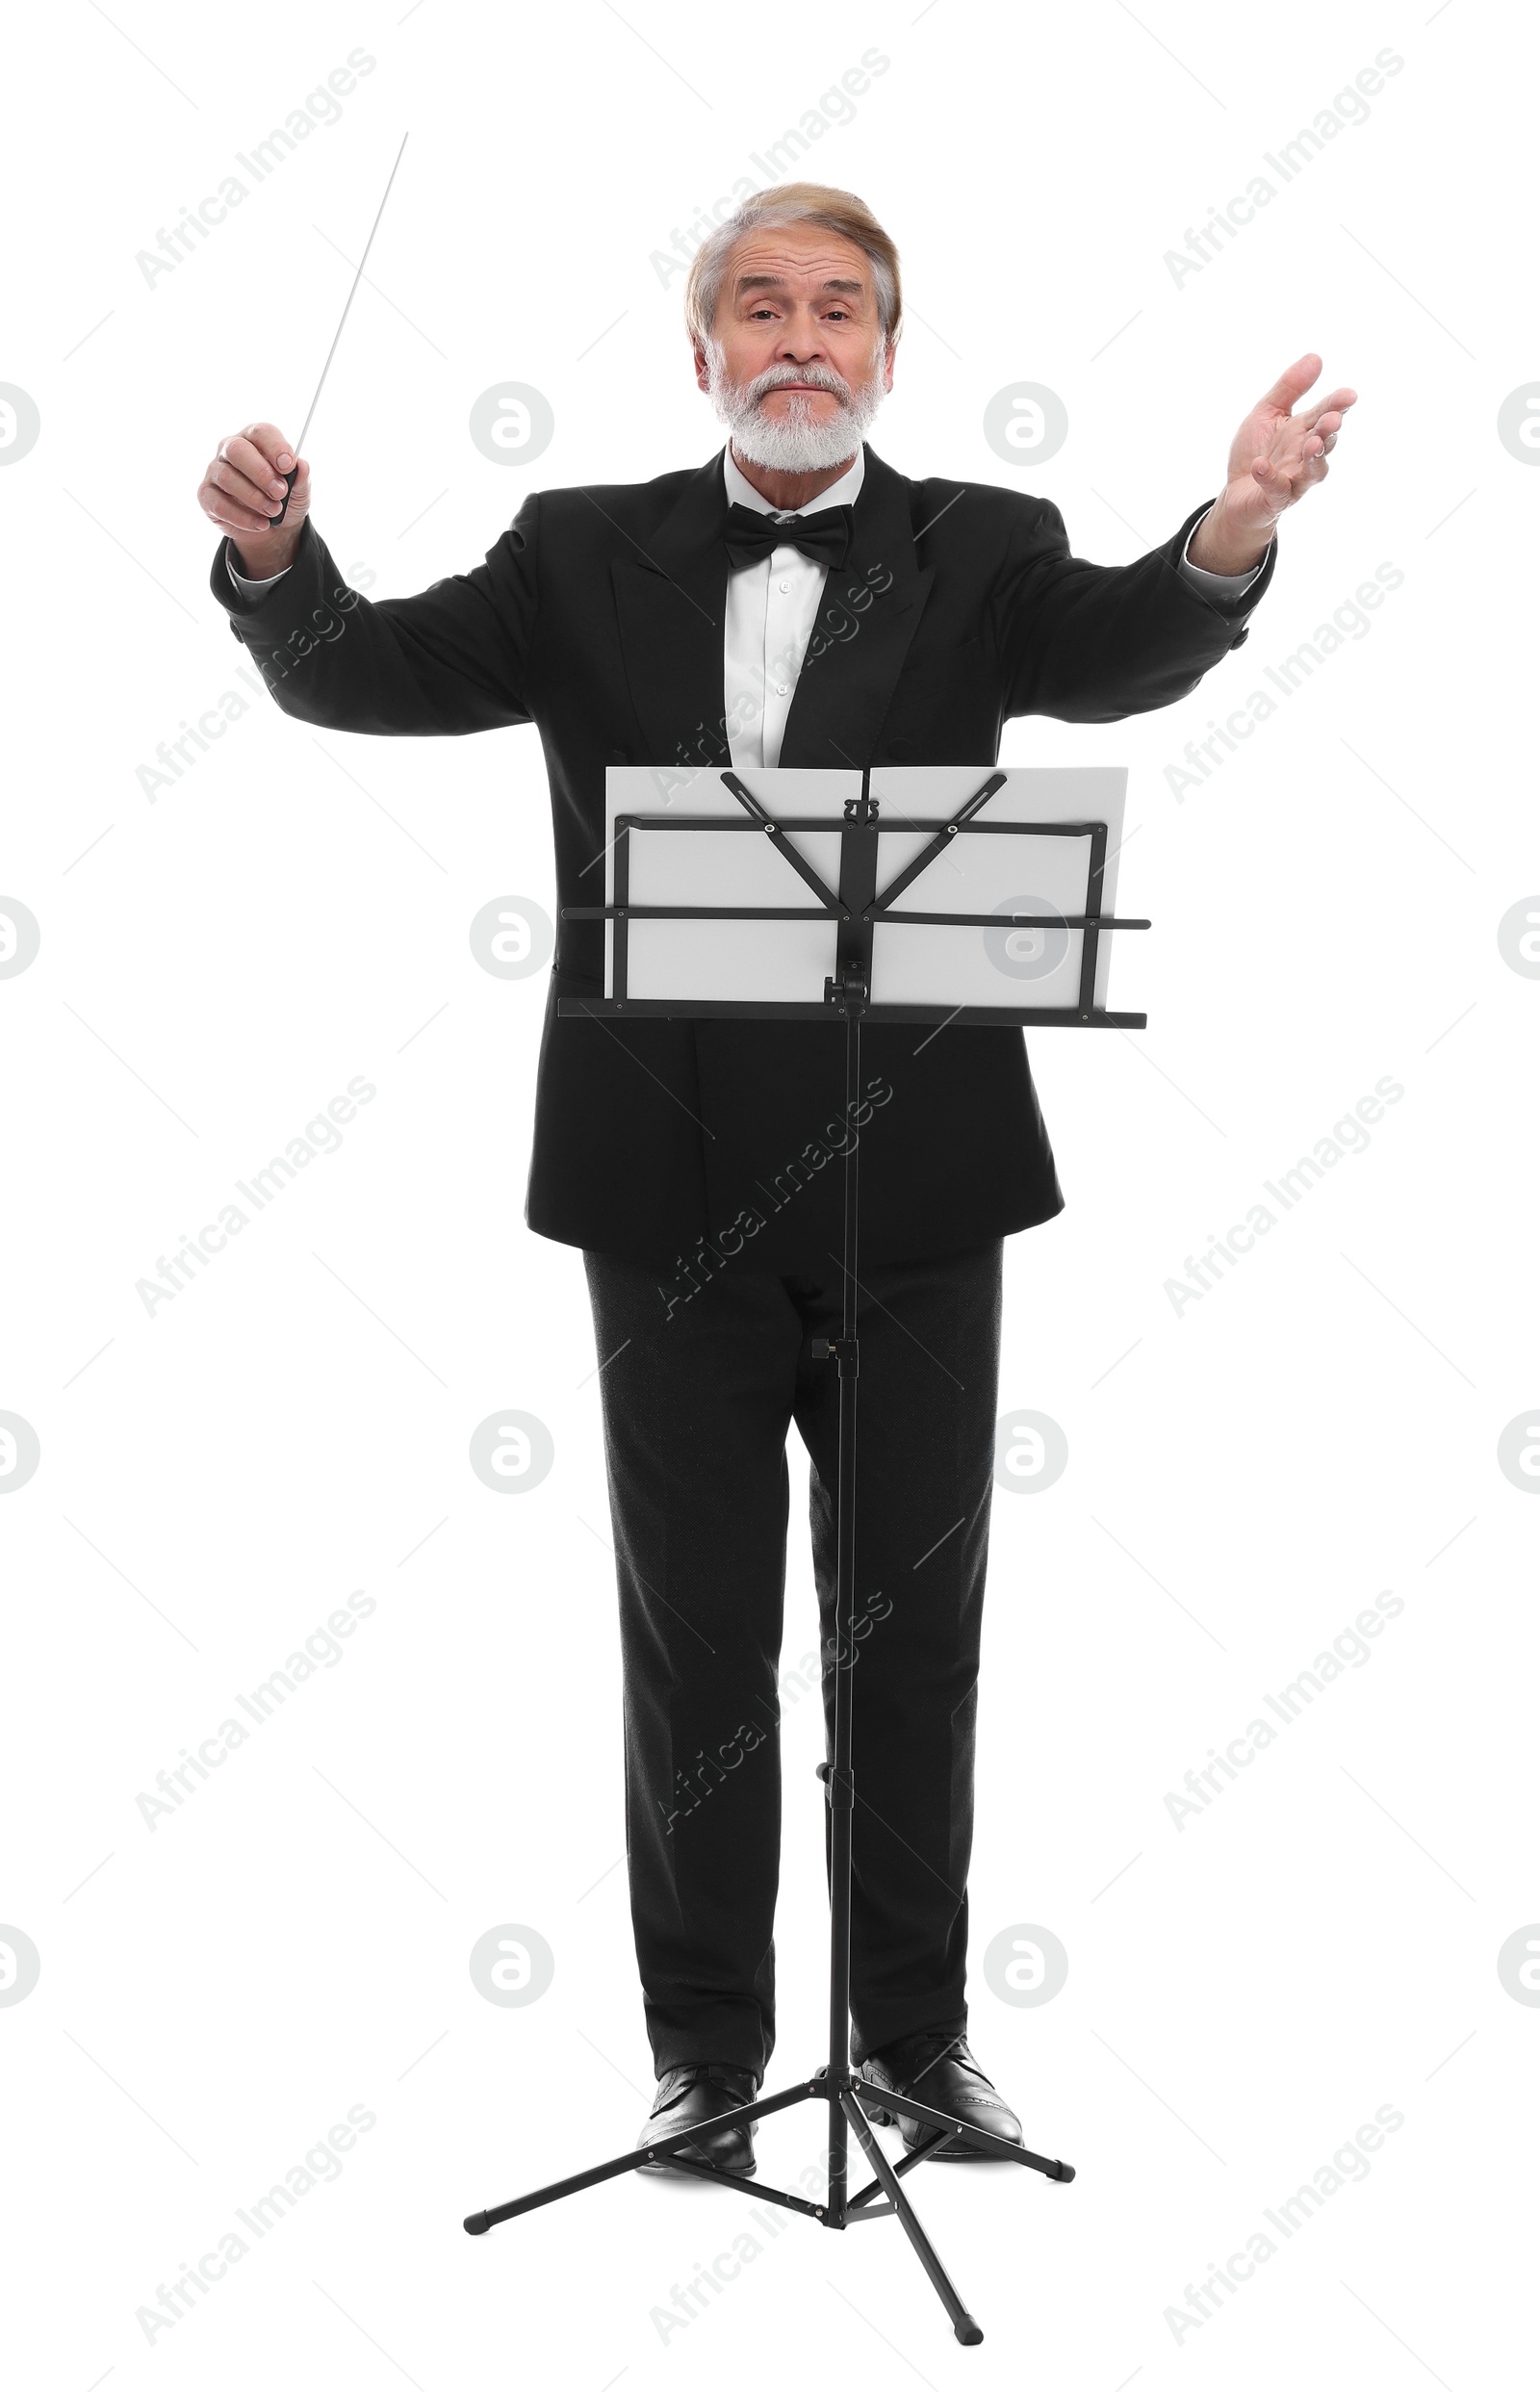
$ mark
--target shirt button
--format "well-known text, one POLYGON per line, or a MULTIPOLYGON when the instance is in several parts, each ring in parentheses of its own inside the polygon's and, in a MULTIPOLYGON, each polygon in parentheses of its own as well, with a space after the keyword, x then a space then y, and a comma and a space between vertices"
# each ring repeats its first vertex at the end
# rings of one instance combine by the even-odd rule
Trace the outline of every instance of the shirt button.
POLYGON ((788 591, 790 586, 789 581, 783 579, 779 584, 779 588, 781 592, 784 593, 788 591))
POLYGON ((782 695, 787 694, 788 690, 788 684, 784 683, 776 683, 777 694, 782 695))

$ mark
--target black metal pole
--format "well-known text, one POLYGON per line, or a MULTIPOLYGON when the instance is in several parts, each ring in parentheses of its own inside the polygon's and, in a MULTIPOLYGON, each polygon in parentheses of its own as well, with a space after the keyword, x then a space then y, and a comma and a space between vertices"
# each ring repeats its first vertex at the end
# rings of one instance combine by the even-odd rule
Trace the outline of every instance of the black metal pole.
MULTIPOLYGON (((853 1621, 855 1591, 858 1350, 856 1319, 859 1256, 859 1142, 855 1127, 860 1096, 860 1023, 865 989, 851 976, 844 983, 846 1142, 843 1159, 843 1213, 841 1333, 836 1351, 839 1378, 835 1605, 833 1664, 834 1669, 834 1747, 826 1786, 830 1806, 831 1951, 829 2068, 833 2085, 842 2088, 850 2082, 849 2008, 853 1806, 853 1621)), ((844 2224, 847 2196, 848 2129, 844 2108, 837 2098, 830 2102, 828 2211, 832 2226, 844 2224)))
POLYGON ((966 2346, 976 2346, 984 2340, 982 2330, 969 2313, 898 2182, 897 2174, 867 2122, 854 2094, 841 2096, 851 2122, 874 2170, 876 2180, 886 2194, 910 2242, 950 2317, 957 2341, 966 2346))

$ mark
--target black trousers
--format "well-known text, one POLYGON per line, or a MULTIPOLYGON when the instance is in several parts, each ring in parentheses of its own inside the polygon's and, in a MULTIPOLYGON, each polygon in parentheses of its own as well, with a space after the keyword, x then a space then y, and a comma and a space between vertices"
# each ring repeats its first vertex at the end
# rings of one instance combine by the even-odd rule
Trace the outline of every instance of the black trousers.
MULTIPOLYGON (((782 1834, 778 1687, 788 1505, 787 1434, 794 1420, 809 1454, 812 1552, 820 1610, 826 1727, 833 1736, 838 1376, 834 1363, 811 1359, 811 1340, 839 1333, 841 1272, 834 1258, 820 1275, 778 1275, 732 1261, 685 1303, 646 1266, 603 1252, 584 1252, 599 1354, 623 1647, 628 1846, 632 1921, 654 2069, 709 2059, 763 2071, 775 2043, 773 1928, 782 1834)), ((843 1652, 855 1654, 852 2059, 924 2026, 962 2031, 977 1679, 997 1401, 1002 1241, 961 1253, 860 1272, 856 1593, 843 1652)))

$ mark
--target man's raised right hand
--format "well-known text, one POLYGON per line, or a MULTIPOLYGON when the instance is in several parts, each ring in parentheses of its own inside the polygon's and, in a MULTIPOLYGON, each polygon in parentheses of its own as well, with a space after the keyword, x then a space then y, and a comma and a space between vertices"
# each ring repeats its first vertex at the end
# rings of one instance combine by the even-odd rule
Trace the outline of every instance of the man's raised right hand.
POLYGON ((272 424, 259 421, 221 440, 196 492, 202 511, 232 540, 237 567, 254 581, 275 576, 292 564, 309 505, 311 483, 308 464, 300 462, 282 526, 273 527, 271 520, 285 501, 284 476, 295 469, 296 460, 281 432, 272 424))

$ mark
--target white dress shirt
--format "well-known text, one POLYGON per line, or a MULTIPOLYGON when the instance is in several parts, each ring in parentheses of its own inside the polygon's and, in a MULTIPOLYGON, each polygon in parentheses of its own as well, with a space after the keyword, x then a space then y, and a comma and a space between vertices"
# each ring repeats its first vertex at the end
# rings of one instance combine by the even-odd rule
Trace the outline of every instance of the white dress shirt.
MULTIPOLYGON (((828 568, 788 543, 754 563, 729 571, 725 615, 724 668, 725 722, 733 767, 776 768, 798 677, 822 599, 828 568)), ((1200 595, 1221 602, 1239 599, 1263 568, 1236 577, 1217 575, 1194 565, 1184 552, 1180 570, 1200 595)), ((859 449, 847 472, 795 513, 811 514, 832 506, 856 503, 864 478, 864 450, 859 449)), ((722 454, 728 501, 783 521, 790 510, 776 510, 735 464, 729 447, 722 454)), ((227 544, 226 565, 232 582, 242 598, 252 601, 276 584, 282 574, 256 581, 241 574, 229 560, 227 544)))
MULTIPOLYGON (((753 564, 729 572, 726 605, 724 688, 727 731, 733 766, 775 769, 797 680, 821 602, 828 568, 788 543, 753 564)), ((724 475, 729 502, 782 520, 791 511, 807 515, 856 502, 864 479, 864 450, 860 449, 845 475, 799 510, 778 510, 744 476, 728 450, 724 451, 724 475)))

